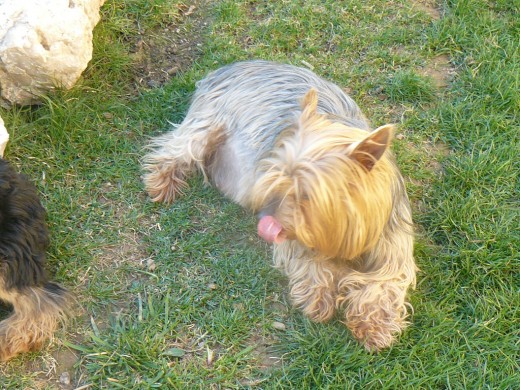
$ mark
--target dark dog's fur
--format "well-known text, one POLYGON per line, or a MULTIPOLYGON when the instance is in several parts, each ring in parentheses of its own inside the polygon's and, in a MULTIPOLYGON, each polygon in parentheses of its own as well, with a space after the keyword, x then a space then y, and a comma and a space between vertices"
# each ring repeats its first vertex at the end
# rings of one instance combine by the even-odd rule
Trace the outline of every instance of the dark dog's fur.
POLYGON ((40 348, 44 342, 52 336, 64 314, 69 300, 67 291, 59 285, 49 281, 44 268, 46 250, 49 244, 49 235, 45 221, 46 213, 37 195, 36 189, 24 176, 19 174, 4 160, 0 158, 0 300, 12 305, 13 311, 9 317, 0 322, 0 361, 6 361, 20 353, 40 348))

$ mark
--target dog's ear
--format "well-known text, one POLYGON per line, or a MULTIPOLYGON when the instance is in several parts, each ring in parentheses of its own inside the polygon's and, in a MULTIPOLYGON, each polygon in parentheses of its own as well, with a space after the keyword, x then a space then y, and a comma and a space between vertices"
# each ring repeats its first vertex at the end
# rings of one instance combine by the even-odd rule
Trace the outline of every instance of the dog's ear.
POLYGON ((302 119, 306 119, 314 116, 317 112, 318 97, 316 89, 311 88, 305 95, 301 102, 302 114, 302 119))
POLYGON ((380 127, 370 133, 367 137, 351 146, 350 157, 356 160, 369 171, 373 168, 376 163, 383 155, 389 146, 393 136, 395 125, 388 124, 380 127))

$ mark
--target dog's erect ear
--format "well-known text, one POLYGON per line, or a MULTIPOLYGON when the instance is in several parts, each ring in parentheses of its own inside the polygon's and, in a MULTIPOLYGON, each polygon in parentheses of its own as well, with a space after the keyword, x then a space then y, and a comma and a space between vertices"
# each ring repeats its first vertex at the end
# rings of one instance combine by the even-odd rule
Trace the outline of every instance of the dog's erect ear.
POLYGON ((302 114, 303 119, 309 118, 317 113, 318 96, 315 88, 311 88, 305 95, 301 102, 302 114))
POLYGON ((389 124, 380 127, 370 133, 367 137, 351 146, 350 157, 356 160, 369 171, 371 170, 376 163, 383 155, 389 146, 394 132, 394 125, 389 124))

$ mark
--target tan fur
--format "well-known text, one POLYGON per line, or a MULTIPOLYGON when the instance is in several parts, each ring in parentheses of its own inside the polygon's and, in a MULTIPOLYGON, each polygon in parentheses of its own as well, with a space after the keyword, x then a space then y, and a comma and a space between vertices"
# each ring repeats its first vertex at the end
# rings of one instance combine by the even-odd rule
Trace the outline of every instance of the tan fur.
POLYGON ((186 118, 175 130, 155 139, 144 161, 146 189, 154 201, 171 201, 183 190, 186 176, 197 168, 223 193, 241 205, 262 215, 268 215, 281 224, 286 241, 274 245, 274 265, 288 276, 292 302, 314 321, 328 321, 338 309, 344 312, 344 322, 368 351, 377 351, 391 345, 406 326, 409 305, 406 301, 407 289, 415 286, 416 267, 413 256, 413 231, 410 207, 401 175, 389 149, 394 130, 394 125, 385 125, 371 132, 363 115, 355 103, 337 87, 305 69, 261 61, 234 64, 216 71, 200 82, 186 118))
POLYGON ((144 164, 144 169, 149 172, 143 176, 143 180, 153 201, 169 203, 173 202, 178 194, 182 194, 187 185, 185 181, 186 176, 190 173, 197 167, 204 175, 207 181, 207 176, 204 168, 208 165, 216 147, 225 140, 225 136, 219 128, 209 130, 209 135, 202 131, 198 134, 183 132, 181 127, 176 133, 176 139, 172 142, 169 138, 164 140, 159 137, 148 147, 153 148, 159 146, 163 148, 162 152, 157 152, 152 154, 148 154, 144 164), (185 156, 185 158, 174 158, 174 156, 185 156))
MULTIPOLYGON (((388 190, 393 176, 386 174, 392 168, 386 154, 368 173, 364 166, 358 163, 358 158, 352 158, 349 149, 360 141, 369 142, 375 133, 369 135, 363 131, 332 122, 316 112, 317 96, 315 91, 311 90, 303 100, 303 111, 297 127, 289 130, 281 136, 271 156, 260 161, 258 171, 262 173, 254 185, 252 205, 254 210, 259 210, 269 196, 275 194, 283 200, 278 216, 283 226, 288 227, 288 234, 295 237, 304 245, 330 257, 338 257, 352 259, 371 248, 379 238, 392 209, 392 195, 388 190), (337 194, 342 194, 343 201, 338 201, 337 194)), ((387 127, 387 132, 391 132, 393 127, 387 127)), ((386 149, 386 144, 380 146, 386 149)))
POLYGON ((44 291, 42 288, 32 287, 27 288, 22 291, 12 290, 6 291, 3 287, 3 282, 0 277, 0 300, 11 303, 13 307, 13 313, 8 317, 0 322, 0 362, 6 361, 22 353, 40 349, 45 342, 52 338, 59 325, 65 318, 69 299, 67 295, 56 296, 51 298, 48 291, 44 291))
POLYGON ((265 194, 281 188, 283 201, 277 216, 283 226, 293 226, 296 240, 275 247, 275 265, 283 269, 290 281, 292 301, 303 310, 305 314, 317 321, 330 319, 335 308, 345 309, 345 323, 368 350, 379 350, 392 344, 395 338, 406 326, 407 306, 405 299, 408 286, 415 286, 415 265, 413 259, 413 237, 408 226, 402 221, 412 221, 407 202, 396 203, 396 194, 401 201, 405 193, 393 194, 388 190, 396 178, 395 169, 386 150, 393 127, 383 127, 369 134, 328 121, 316 112, 315 94, 311 91, 303 101, 303 110, 298 138, 292 137, 277 146, 271 158, 260 162, 260 170, 265 169, 266 173, 256 183, 255 192, 258 196, 257 204, 263 204, 265 194), (338 193, 343 194, 343 203, 337 200, 338 193), (371 161, 374 154, 379 156, 378 162, 371 161), (291 160, 292 156, 305 155, 305 157, 291 160), (320 159, 319 170, 314 164, 320 159), (387 140, 382 143, 373 140, 387 140))

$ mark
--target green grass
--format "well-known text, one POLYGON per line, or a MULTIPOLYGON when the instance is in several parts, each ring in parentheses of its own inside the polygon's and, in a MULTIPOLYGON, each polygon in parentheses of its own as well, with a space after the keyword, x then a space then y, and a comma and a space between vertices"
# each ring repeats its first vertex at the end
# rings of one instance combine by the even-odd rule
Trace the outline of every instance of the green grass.
POLYGON ((390 99, 394 102, 399 103, 414 103, 429 102, 434 99, 436 91, 431 79, 417 74, 413 71, 408 70, 406 71, 397 71, 389 81, 385 90, 388 94, 390 99))
MULTIPOLYGON (((262 2, 219 0, 190 7, 178 1, 108 0, 102 10, 104 16, 94 32, 94 58, 75 88, 49 95, 40 107, 0 109, 12 137, 5 156, 36 183, 48 212, 52 239, 48 262, 55 278, 74 292, 78 302, 74 317, 45 350, 26 355, 0 367, 0 388, 60 388, 57 381, 63 371, 70 372, 73 386, 133 389, 163 388, 426 389, 516 389, 520 383, 519 350, 520 183, 520 94, 519 3, 515 1, 453 0, 440 4, 442 17, 437 19, 414 1, 292 1, 262 2), (419 268, 418 287, 411 295, 414 312, 411 326, 394 347, 376 355, 367 354, 338 321, 317 325, 309 321, 288 302, 286 279, 270 266, 270 249, 255 236, 255 218, 194 177, 189 191, 172 206, 151 203, 142 190, 139 162, 147 138, 168 129, 168 121, 177 122, 183 119, 196 81, 225 63, 252 58, 271 59, 309 67, 347 89, 376 126, 389 122, 401 124, 393 146, 406 180, 418 233, 415 253, 419 268), (192 56, 169 81, 158 86, 141 84, 136 47, 140 38, 150 45, 187 39, 193 42, 192 56), (440 54, 450 58, 443 71, 454 73, 447 88, 437 88, 427 69, 440 54), (273 329, 274 321, 285 324, 286 330, 273 329)), ((173 61, 184 52, 171 55, 173 61)))

